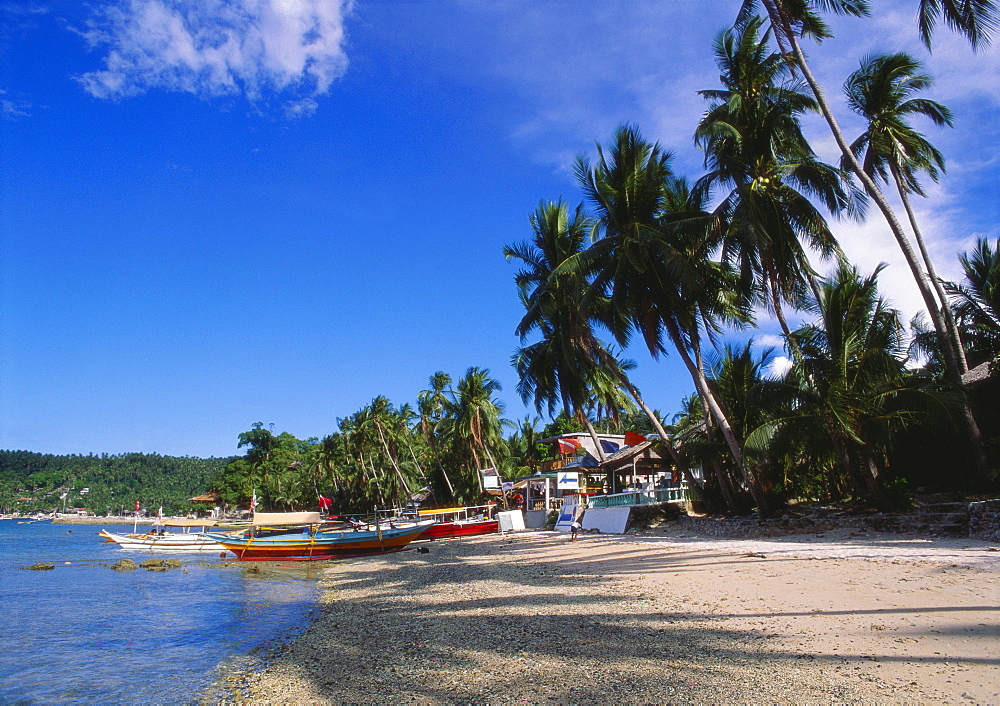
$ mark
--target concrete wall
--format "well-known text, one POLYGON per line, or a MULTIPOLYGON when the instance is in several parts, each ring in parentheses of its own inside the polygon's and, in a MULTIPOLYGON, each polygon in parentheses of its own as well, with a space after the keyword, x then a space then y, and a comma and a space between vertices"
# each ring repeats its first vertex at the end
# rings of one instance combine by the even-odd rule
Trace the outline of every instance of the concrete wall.
POLYGON ((601 508, 587 508, 582 520, 582 526, 584 530, 597 530, 602 533, 623 534, 627 529, 632 507, 624 506, 619 507, 601 508))

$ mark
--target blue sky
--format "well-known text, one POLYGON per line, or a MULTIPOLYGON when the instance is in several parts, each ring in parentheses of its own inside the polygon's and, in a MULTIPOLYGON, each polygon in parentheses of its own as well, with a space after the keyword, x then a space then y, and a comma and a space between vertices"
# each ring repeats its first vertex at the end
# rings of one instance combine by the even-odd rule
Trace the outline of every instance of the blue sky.
MULTIPOLYGON (((696 90, 718 86, 710 40, 734 18, 738 3, 724 0, 502 0, 358 0, 352 4, 323 0, 134 0, 90 2, 0 2, 0 448, 56 453, 147 452, 199 456, 236 454, 237 435, 258 420, 302 438, 331 434, 337 423, 381 393, 397 404, 412 402, 438 369, 458 378, 470 365, 487 368, 501 381, 509 418, 524 417, 510 360, 520 308, 502 245, 529 237, 527 217, 541 199, 581 200, 571 174, 571 162, 626 121, 676 152, 675 170, 696 179, 703 163, 690 138, 704 105, 696 90)), ((839 85, 866 52, 909 50, 925 61, 939 83, 928 95, 948 104, 957 116, 954 130, 923 127, 948 158, 949 172, 918 206, 942 276, 959 277, 955 255, 980 235, 999 237, 1000 55, 995 47, 975 55, 962 40, 942 30, 931 56, 915 41, 914 0, 881 0, 871 20, 834 20, 836 39, 809 48, 817 73, 835 99, 847 133, 860 130, 839 101, 839 85)), ((835 225, 848 255, 866 271, 885 260, 883 289, 908 316, 920 308, 889 234, 876 219, 835 225)), ((651 405, 671 414, 692 387, 674 356, 657 362, 636 348, 637 381, 651 405)), ((818 151, 832 161, 833 144, 817 119, 807 126, 818 151)), ((776 327, 763 320, 758 338, 770 342, 776 327)))

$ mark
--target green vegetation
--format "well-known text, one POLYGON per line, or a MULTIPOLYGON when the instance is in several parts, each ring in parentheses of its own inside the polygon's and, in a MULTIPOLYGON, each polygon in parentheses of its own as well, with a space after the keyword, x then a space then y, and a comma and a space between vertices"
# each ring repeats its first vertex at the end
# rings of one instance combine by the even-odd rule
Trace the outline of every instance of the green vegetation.
POLYGON ((134 511, 136 501, 140 502, 142 508, 154 515, 161 505, 166 514, 184 513, 194 506, 187 499, 201 495, 230 459, 204 459, 133 453, 118 455, 52 455, 20 451, 0 451, 0 506, 5 511, 27 513, 79 508, 101 515, 134 511))

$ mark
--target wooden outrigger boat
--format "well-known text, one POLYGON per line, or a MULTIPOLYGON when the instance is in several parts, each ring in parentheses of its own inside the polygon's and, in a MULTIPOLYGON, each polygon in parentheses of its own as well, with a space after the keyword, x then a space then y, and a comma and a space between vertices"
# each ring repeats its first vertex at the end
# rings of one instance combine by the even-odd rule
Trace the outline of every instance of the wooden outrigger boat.
POLYGON ((114 542, 124 549, 204 551, 221 551, 223 547, 203 534, 189 531, 194 527, 207 528, 216 525, 216 520, 177 518, 167 518, 153 525, 149 533, 113 533, 103 529, 97 534, 110 542, 114 542), (164 527, 184 528, 182 532, 164 531, 164 527))
POLYGON ((443 508, 419 510, 417 514, 419 519, 432 519, 436 522, 425 532, 421 535, 419 539, 437 539, 480 535, 499 532, 499 520, 489 518, 490 505, 478 507, 463 507, 443 508))
POLYGON ((405 527, 356 525, 339 523, 332 525, 323 522, 318 512, 294 513, 255 513, 250 528, 232 533, 206 532, 204 536, 224 547, 242 560, 319 560, 374 555, 402 550, 431 526, 430 522, 405 527))

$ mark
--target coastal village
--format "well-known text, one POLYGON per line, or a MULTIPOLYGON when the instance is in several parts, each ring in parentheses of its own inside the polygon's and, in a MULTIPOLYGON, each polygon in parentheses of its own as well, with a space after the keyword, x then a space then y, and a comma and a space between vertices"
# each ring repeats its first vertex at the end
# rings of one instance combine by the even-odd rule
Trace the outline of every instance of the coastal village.
POLYGON ((84 3, 0 3, 0 140, 0 606, 0 704, 420 704, 1000 704, 1000 0, 860 0, 384 2, 373 0, 95 0, 84 3))

